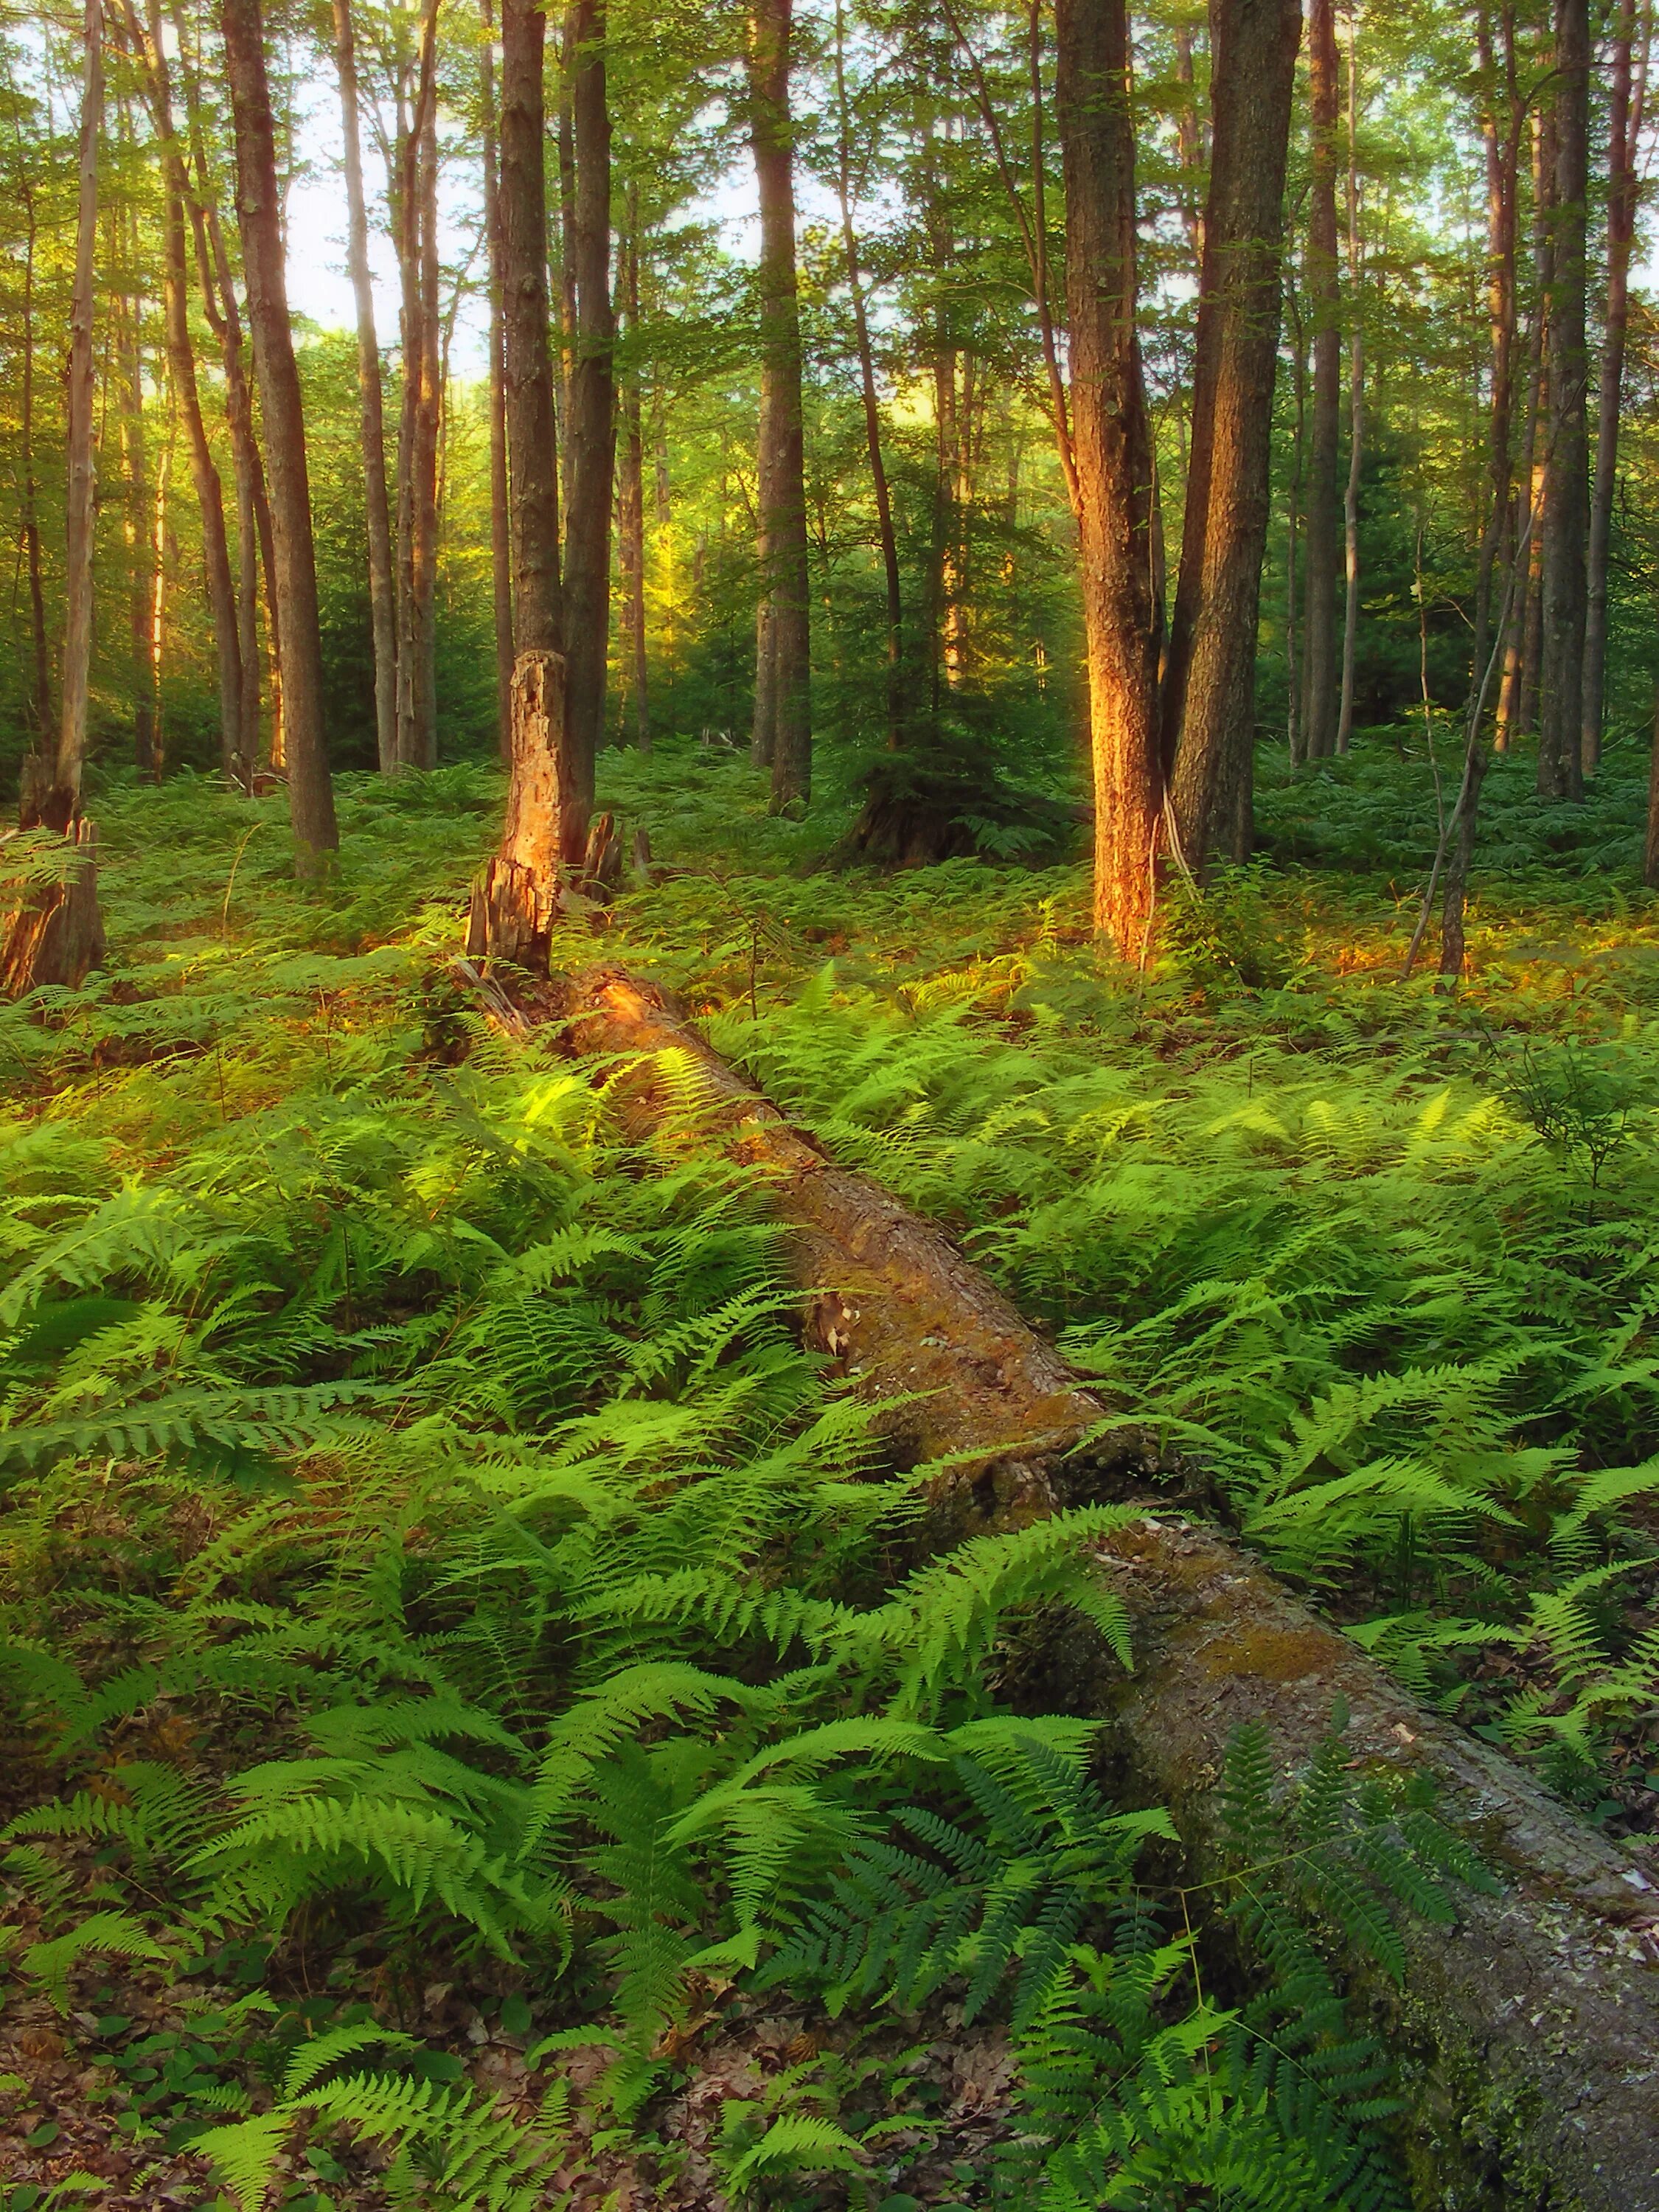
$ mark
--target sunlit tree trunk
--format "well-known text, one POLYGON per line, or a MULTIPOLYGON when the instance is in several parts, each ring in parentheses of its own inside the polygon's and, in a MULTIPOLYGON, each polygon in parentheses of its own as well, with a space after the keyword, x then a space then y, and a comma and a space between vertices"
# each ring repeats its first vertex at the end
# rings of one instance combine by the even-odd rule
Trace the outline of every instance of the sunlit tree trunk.
POLYGON ((402 298, 403 416, 400 431, 396 586, 397 618, 396 762, 398 768, 429 771, 436 763, 435 659, 436 508, 441 404, 437 237, 436 56, 437 0, 426 0, 422 12, 416 98, 399 150, 397 211, 402 298))
POLYGON ((22 167, 23 155, 20 145, 17 190, 25 216, 25 248, 21 296, 21 350, 19 468, 21 505, 19 525, 22 554, 27 574, 32 678, 32 744, 38 757, 45 756, 54 726, 49 647, 47 642, 38 506, 38 486, 34 472, 34 289, 38 222, 33 186, 22 167))
POLYGON ((1357 6, 1351 1, 1348 17, 1348 163, 1346 202, 1349 311, 1349 465, 1344 497, 1344 612, 1340 682, 1335 749, 1342 756, 1349 751, 1354 723, 1357 641, 1360 600, 1359 506, 1364 453, 1365 379, 1362 283, 1361 199, 1357 142, 1359 89, 1357 6))
POLYGON ((810 593, 805 473, 801 343, 796 272, 795 216, 790 84, 793 0, 755 0, 749 12, 746 60, 750 131, 760 201, 761 400, 758 449, 759 544, 762 598, 770 603, 770 620, 761 623, 768 669, 757 685, 757 750, 763 690, 770 697, 774 738, 771 746, 772 804, 780 808, 809 795, 811 778, 810 593))
POLYGON ((335 56, 341 106, 348 221, 348 260, 354 298, 358 348, 359 427, 364 476, 367 550, 370 592, 378 759, 381 773, 391 773, 397 762, 397 634, 389 504, 386 475, 383 386, 368 255, 368 221, 361 153, 360 103, 350 0, 333 0, 335 56))
POLYGON ((1126 959, 1143 955, 1151 923, 1164 787, 1157 682, 1163 627, 1162 580, 1152 538, 1152 451, 1136 328, 1138 292, 1133 125, 1129 98, 1129 27, 1122 0, 1057 0, 1057 106, 1066 204, 1066 296, 1070 331, 1072 430, 1079 501, 1096 820, 1093 915, 1096 930, 1126 959))
MULTIPOLYGON (((133 210, 117 208, 111 216, 112 245, 118 245, 118 276, 113 288, 118 403, 125 514, 124 534, 127 553, 129 615, 133 697, 133 758, 139 773, 149 775, 154 766, 152 688, 149 681, 151 605, 154 584, 151 567, 155 538, 143 398, 142 317, 137 269, 137 224, 133 210)), ((118 157, 124 165, 131 161, 133 143, 130 101, 124 96, 119 102, 118 157)))
POLYGON ((1286 735, 1291 767, 1301 766, 1306 757, 1304 702, 1305 642, 1298 632, 1297 619, 1307 472, 1308 340, 1292 269, 1287 262, 1285 288, 1285 311, 1291 327, 1291 355, 1293 382, 1293 421, 1291 472, 1287 500, 1285 574, 1286 735))
POLYGON ((1341 374, 1336 190, 1339 85, 1334 0, 1310 0, 1309 41, 1312 161, 1306 264, 1313 360, 1306 532, 1303 736, 1306 758, 1322 759, 1335 750, 1340 684, 1336 625, 1339 522, 1338 477, 1341 374))
POLYGON ((483 175, 488 261, 489 375, 489 379, 491 567, 497 694, 498 738, 503 760, 511 758, 510 702, 514 652, 505 392, 502 370, 503 312, 494 31, 489 0, 483 0, 483 21, 485 35, 481 58, 481 103, 483 175))
POLYGON ((1613 46, 1609 124, 1606 302, 1598 401, 1595 467, 1589 515, 1581 753, 1584 772, 1593 774, 1599 763, 1604 716, 1609 558, 1612 517, 1616 487, 1628 308, 1628 281, 1638 202, 1637 155, 1645 96, 1647 24, 1639 65, 1633 70, 1636 25, 1635 0, 1620 0, 1613 46))
POLYGON ((570 90, 575 179, 574 271, 576 286, 575 355, 570 378, 567 434, 570 456, 570 504, 565 519, 566 732, 579 806, 568 814, 562 837, 564 857, 574 865, 582 860, 592 798, 595 760, 605 733, 611 581, 611 537, 615 475, 614 319, 611 288, 611 136, 606 85, 606 14, 604 0, 575 0, 570 90))
POLYGON ((300 874, 324 873, 338 842, 323 723, 322 662, 303 409, 287 298, 273 122, 267 82, 259 0, 222 0, 222 21, 236 139, 238 205, 249 312, 266 444, 274 544, 289 796, 300 874))
POLYGON ((1164 744, 1182 855, 1196 872, 1217 843, 1239 853, 1248 847, 1259 591, 1270 514, 1269 456, 1281 289, 1279 258, 1291 91, 1302 21, 1297 0, 1218 0, 1212 15, 1212 153, 1194 368, 1193 427, 1182 551, 1163 697, 1164 744))
MULTIPOLYGON (((644 459, 641 373, 636 349, 621 382, 622 447, 617 507, 620 565, 623 581, 627 680, 636 746, 644 752, 651 747, 645 584, 644 459)), ((627 196, 627 230, 621 269, 623 313, 629 337, 637 349, 640 325, 640 200, 637 183, 630 182, 627 196)))
POLYGON ((1554 27, 1556 166, 1553 270, 1548 323, 1549 435, 1545 460, 1538 789, 1542 796, 1575 799, 1582 796, 1581 742, 1585 639, 1588 470, 1586 282, 1589 43, 1588 0, 1555 0, 1554 27))

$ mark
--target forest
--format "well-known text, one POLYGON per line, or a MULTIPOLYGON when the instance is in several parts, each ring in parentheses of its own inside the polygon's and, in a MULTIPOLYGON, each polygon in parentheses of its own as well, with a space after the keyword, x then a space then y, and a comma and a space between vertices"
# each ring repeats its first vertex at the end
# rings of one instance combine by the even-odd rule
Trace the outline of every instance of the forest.
POLYGON ((1653 274, 1650 0, 0 0, 0 2212, 1659 2212, 1659 282, 1653 274))

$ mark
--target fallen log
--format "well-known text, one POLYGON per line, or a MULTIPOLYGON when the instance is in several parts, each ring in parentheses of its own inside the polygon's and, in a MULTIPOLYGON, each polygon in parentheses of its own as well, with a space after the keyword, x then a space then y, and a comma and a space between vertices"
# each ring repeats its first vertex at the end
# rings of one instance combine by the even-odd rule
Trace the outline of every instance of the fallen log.
POLYGON ((1498 1896, 1462 1891, 1455 1929, 1407 1922, 1408 1980, 1400 1991, 1367 1972, 1362 1985, 1397 2060, 1409 2106, 1404 2140, 1416 2201, 1423 2206, 1587 2212, 1659 2212, 1659 1891, 1632 1856, 1598 1836, 1516 1765, 1416 1703, 1356 1646, 1224 1534, 1175 1511, 1145 1486, 1154 1469, 1147 1437, 1121 1422, 942 1236, 869 1182, 841 1168, 703 1042, 659 992, 613 969, 516 992, 524 1017, 562 1022, 573 1050, 602 1057, 624 1123, 642 1137, 660 1131, 666 1109, 695 1109, 700 1127, 768 1179, 776 1216, 793 1231, 799 1279, 814 1292, 808 1326, 885 1416, 890 1444, 913 1461, 962 1455, 940 1478, 942 1537, 1030 1518, 1084 1495, 1146 1495, 1147 1513, 1098 1548, 1101 1569, 1129 1608, 1137 1664, 1127 1677, 1088 1643, 1046 1655, 1044 1685, 1072 1709, 1105 1715, 1127 1785, 1171 1810, 1198 1881, 1218 1871, 1219 1779, 1227 1740, 1240 1723, 1264 1720, 1287 1771, 1310 1758, 1341 1699, 1355 1760, 1426 1774, 1437 1788, 1439 1816, 1476 1845, 1504 1886, 1498 1896))

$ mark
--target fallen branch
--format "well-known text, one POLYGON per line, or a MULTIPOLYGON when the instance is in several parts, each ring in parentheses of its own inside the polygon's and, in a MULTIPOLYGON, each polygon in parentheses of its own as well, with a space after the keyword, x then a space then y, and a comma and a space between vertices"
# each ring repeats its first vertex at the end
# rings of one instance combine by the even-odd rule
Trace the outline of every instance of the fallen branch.
MULTIPOLYGON (((1419 2203, 1598 2212, 1659 2212, 1659 1894, 1629 1856, 1596 1835, 1515 1764, 1419 1706, 1356 1646, 1232 1542, 1147 1495, 1148 1514, 1101 1547, 1100 1565, 1131 1613, 1137 1667, 1127 1677, 1085 1641, 1044 1654, 1046 1697, 1110 1718, 1126 1786, 1170 1808, 1196 1883, 1220 1873, 1218 1784, 1225 1745, 1237 1725, 1262 1719, 1287 1770, 1309 1759, 1342 1702, 1355 1760, 1427 1775, 1437 1787, 1438 1815, 1474 1844, 1506 1886, 1499 1896, 1463 1893, 1455 1929, 1408 1923, 1409 1979, 1401 1991, 1367 1972, 1362 1985, 1398 2061, 1409 2107, 1405 2143, 1419 2203)), ((574 1050, 604 1056, 623 1122, 642 1137, 660 1131, 666 1107, 695 1107, 701 1127, 768 1178, 777 1217, 794 1230, 801 1281, 840 1289, 816 1296, 808 1327, 872 1401, 906 1398, 888 1425, 892 1444, 909 1460, 969 1455, 940 1480, 941 1538, 1036 1516, 1078 1495, 1127 1494, 1153 1470, 1148 1437, 1121 1423, 941 1235, 863 1178, 842 1170, 702 1042, 657 992, 613 969, 520 997, 531 1018, 561 1020, 574 1050)))

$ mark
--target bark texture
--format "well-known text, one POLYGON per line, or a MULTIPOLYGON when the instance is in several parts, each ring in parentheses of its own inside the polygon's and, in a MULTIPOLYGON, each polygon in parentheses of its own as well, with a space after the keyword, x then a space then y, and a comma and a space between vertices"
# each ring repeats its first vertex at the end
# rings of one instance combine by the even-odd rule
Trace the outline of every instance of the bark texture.
POLYGON ((606 80, 606 15, 604 0, 576 0, 571 17, 571 107, 575 184, 574 248, 576 319, 567 421, 570 501, 565 521, 566 679, 566 742, 571 755, 572 804, 563 820, 563 852, 568 863, 580 864, 585 852, 593 793, 594 763, 605 734, 611 579, 611 535, 615 473, 614 317, 611 292, 611 139, 606 80))
MULTIPOLYGON (((629 362, 619 386, 622 438, 617 505, 619 561, 624 596, 625 682, 635 745, 642 753, 650 750, 651 734, 647 627, 644 506, 644 453, 641 374, 636 353, 629 362)), ((640 294, 641 222, 638 185, 630 182, 628 193, 628 227, 621 272, 622 302, 628 337, 637 344, 641 313, 640 294)))
MULTIPOLYGON (((17 998, 41 987, 78 988, 89 970, 102 960, 105 945, 97 890, 95 831, 90 820, 77 817, 63 841, 57 879, 27 891, 0 927, 0 996, 17 998)), ((0 838, 0 866, 3 865, 4 838, 0 838)))
POLYGON ((1545 461, 1538 778, 1540 796, 1574 799, 1582 797, 1581 735, 1587 599, 1588 472, 1586 271, 1589 58, 1589 0, 1555 0, 1555 191, 1553 279, 1550 289, 1547 347, 1549 432, 1545 461))
MULTIPOLYGON (((1408 1765, 1437 1784, 1440 1814, 1477 1844, 1507 1887, 1496 1898, 1462 1892, 1456 1929, 1406 1926, 1412 1968, 1404 1992, 1370 1979, 1364 1987, 1379 2027, 1399 2057, 1410 2102, 1402 2129, 1423 2204, 1547 2205, 1562 2212, 1655 2212, 1659 2203, 1659 1899, 1631 1863, 1504 1758, 1418 1705, 1339 1631, 1311 1612, 1235 1544, 1149 1499, 1147 1514, 1100 1547, 1101 1570, 1130 1609, 1137 1664, 1132 1675, 1102 1665, 1097 1644, 1050 1650, 1048 1694, 1109 1717, 1127 1781, 1174 1812, 1196 1880, 1218 1869, 1219 1776, 1226 1741, 1239 1723, 1263 1719, 1286 1768, 1304 1761, 1328 1729, 1334 1701, 1346 1701, 1352 1756, 1376 1766, 1408 1765)), ((532 1012, 568 1019, 574 1048, 606 1057, 608 1089, 631 1133, 661 1142, 665 1109, 698 1104, 700 1130, 768 1178, 777 1217, 793 1229, 798 1279, 818 1291, 807 1323, 814 1338, 875 1401, 920 1389, 930 1395, 889 1416, 897 1456, 973 1455, 938 1477, 931 1532, 937 1541, 1030 1519, 1082 1496, 1132 1495, 1150 1460, 1146 1437, 1112 1415, 941 1236, 861 1178, 842 1170, 702 1043, 653 991, 611 970, 531 997, 532 1012), (615 1055, 634 1060, 617 1081, 615 1055)))
POLYGON ((266 73, 259 0, 222 0, 221 17, 236 140, 238 214, 268 461, 280 645, 285 752, 297 869, 302 876, 325 873, 338 842, 323 721, 322 663, 303 410, 288 309, 273 122, 266 73))
POLYGON ((466 944, 468 953, 546 974, 549 934, 556 916, 562 823, 574 801, 569 776, 569 750, 563 741, 565 669, 559 655, 542 649, 521 653, 514 669, 511 701, 511 753, 507 811, 501 848, 471 893, 466 944))
POLYGON ((368 224, 361 152, 359 96, 350 0, 333 0, 335 54, 342 114, 348 218, 348 255, 358 339, 359 425, 364 476, 367 544, 370 590, 378 763, 382 774, 391 774, 397 763, 397 638, 389 503, 386 476, 382 377, 368 258, 368 224))
POLYGON ((1121 0, 1057 0, 1057 110, 1066 204, 1066 299, 1072 368, 1071 422, 1079 502, 1095 811, 1094 927, 1127 959, 1140 957, 1151 924, 1164 788, 1158 724, 1158 672, 1163 635, 1162 574, 1153 535, 1153 455, 1136 327, 1138 291, 1133 121, 1130 106, 1128 21, 1121 0))
POLYGON ((553 363, 548 329, 547 230, 544 147, 544 97, 543 82, 545 15, 534 0, 501 0, 502 82, 500 196, 504 313, 503 375, 509 468, 512 480, 514 635, 516 653, 559 651, 562 633, 559 531, 558 465, 553 395, 553 363))
POLYGON ((749 13, 746 61, 750 131, 760 202, 760 257, 757 275, 761 321, 761 392, 758 447, 758 551, 762 599, 767 610, 758 620, 755 757, 771 761, 773 805, 780 808, 809 795, 811 781, 810 594, 804 452, 801 343, 797 282, 793 131, 790 95, 793 0, 756 0, 749 13))
POLYGON ((416 96, 398 151, 397 202, 404 379, 398 444, 398 487, 396 587, 396 767, 428 772, 436 763, 435 608, 441 386, 437 191, 436 69, 437 0, 426 0, 422 12, 416 96))
POLYGON ((1302 739, 1305 758, 1322 759, 1334 753, 1338 707, 1337 599, 1340 388, 1340 340, 1336 191, 1339 72, 1334 0, 1312 0, 1308 21, 1312 161, 1305 267, 1313 358, 1306 517, 1302 739))
POLYGON ((503 369, 503 297, 494 28, 489 0, 483 0, 482 14, 485 36, 481 56, 481 108, 483 176, 488 263, 489 367, 489 373, 490 520, 492 596, 495 632, 499 747, 504 762, 511 759, 510 708, 514 649, 507 453, 503 369))
POLYGON ((1188 866, 1199 871, 1213 845, 1247 843, 1260 583, 1268 525, 1270 433, 1279 320, 1282 206, 1294 67, 1302 25, 1298 0, 1218 0, 1212 13, 1212 153, 1195 353, 1193 429, 1181 560, 1164 690, 1163 739, 1181 846, 1188 866))

